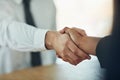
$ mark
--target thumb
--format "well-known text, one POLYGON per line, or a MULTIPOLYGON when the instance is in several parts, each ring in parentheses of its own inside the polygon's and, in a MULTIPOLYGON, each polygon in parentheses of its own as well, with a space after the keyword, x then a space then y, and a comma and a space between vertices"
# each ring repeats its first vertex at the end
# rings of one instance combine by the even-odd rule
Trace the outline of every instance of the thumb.
POLYGON ((66 27, 59 31, 61 34, 63 34, 67 32, 69 32, 67 31, 71 28, 66 27))

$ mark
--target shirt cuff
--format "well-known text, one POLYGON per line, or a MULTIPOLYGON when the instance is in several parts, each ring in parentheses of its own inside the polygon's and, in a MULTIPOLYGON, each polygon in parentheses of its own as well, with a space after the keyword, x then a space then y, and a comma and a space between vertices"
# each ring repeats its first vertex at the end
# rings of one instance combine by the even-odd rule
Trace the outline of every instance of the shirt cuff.
POLYGON ((34 44, 35 48, 39 51, 44 50, 46 50, 45 43, 45 37, 48 30, 43 30, 45 29, 40 30, 42 29, 37 29, 34 36, 34 44))

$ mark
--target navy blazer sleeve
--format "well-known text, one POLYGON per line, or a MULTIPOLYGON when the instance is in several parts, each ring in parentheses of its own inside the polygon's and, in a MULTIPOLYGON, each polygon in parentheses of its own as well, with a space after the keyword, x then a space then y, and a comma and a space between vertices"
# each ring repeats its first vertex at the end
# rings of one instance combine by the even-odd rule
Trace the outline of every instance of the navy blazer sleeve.
POLYGON ((109 53, 111 41, 111 36, 107 36, 107 37, 102 38, 99 42, 96 49, 96 56, 97 56, 100 63, 101 67, 105 68, 107 65, 107 61, 106 61, 109 55, 108 53, 109 53))
POLYGON ((96 56, 97 56, 99 61, 102 68, 108 68, 106 69, 111 68, 115 68, 119 66, 120 66, 120 64, 117 62, 120 61, 120 40, 119 36, 115 35, 117 36, 113 35, 115 36, 111 35, 113 36, 108 36, 101 39, 98 44, 96 50, 96 56))

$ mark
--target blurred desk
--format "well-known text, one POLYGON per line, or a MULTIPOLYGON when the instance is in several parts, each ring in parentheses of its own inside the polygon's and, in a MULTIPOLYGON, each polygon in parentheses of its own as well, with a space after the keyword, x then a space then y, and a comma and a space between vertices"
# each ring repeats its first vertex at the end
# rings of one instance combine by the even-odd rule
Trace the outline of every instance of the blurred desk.
MULTIPOLYGON (((46 66, 31 68, 18 71, 16 71, 12 73, 0 75, 0 80, 98 80, 98 79, 102 80, 102 76, 101 75, 97 75, 99 71, 97 73, 97 71, 94 67, 92 70, 91 66, 88 70, 87 68, 89 68, 84 65, 84 64, 76 66, 73 66, 69 64, 56 64, 54 65, 46 66)), ((89 65, 88 63, 87 65, 89 65)))

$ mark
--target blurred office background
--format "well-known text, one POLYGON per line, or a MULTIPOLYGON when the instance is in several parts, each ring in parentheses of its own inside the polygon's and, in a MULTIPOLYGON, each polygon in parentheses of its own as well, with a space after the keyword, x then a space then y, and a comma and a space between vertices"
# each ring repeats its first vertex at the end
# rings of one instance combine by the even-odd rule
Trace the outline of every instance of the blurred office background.
MULTIPOLYGON (((110 34, 112 26, 113 14, 113 1, 111 0, 54 0, 57 10, 57 30, 63 29, 65 26, 72 27, 76 27, 84 29, 89 36, 103 37, 110 34)), ((77 65, 81 69, 79 69, 81 73, 79 76, 83 76, 81 78, 81 80, 89 80, 87 79, 94 80, 98 80, 98 79, 102 80, 103 77, 104 79, 104 75, 105 69, 103 69, 101 68, 98 60, 97 57, 91 55, 92 59, 88 61, 89 60, 84 61, 81 63, 77 65)), ((60 64, 68 64, 64 62, 61 59, 57 59, 57 63, 60 64)))

